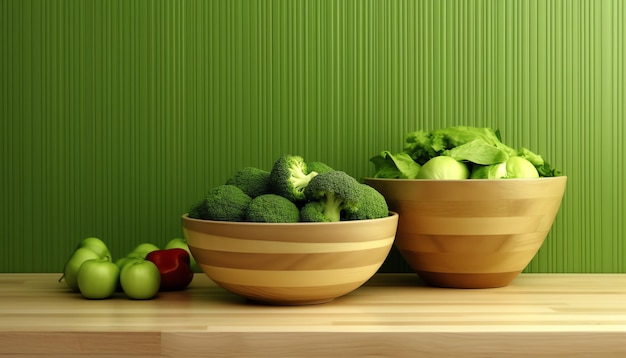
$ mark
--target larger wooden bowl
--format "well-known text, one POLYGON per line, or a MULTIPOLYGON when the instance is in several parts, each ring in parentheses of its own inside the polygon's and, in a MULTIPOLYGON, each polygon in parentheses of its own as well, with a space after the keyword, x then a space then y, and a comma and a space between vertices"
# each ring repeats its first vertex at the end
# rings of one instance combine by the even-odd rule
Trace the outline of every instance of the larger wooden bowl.
POLYGON ((400 213, 395 245, 405 260, 425 282, 434 286, 460 288, 489 288, 509 285, 529 263, 542 245, 558 212, 564 193, 567 177, 562 176, 553 178, 519 179, 420 180, 366 178, 365 182, 375 188, 384 195, 391 210, 400 213))
POLYGON ((207 276, 223 288, 254 301, 282 305, 297 305, 323 303, 349 293, 358 288, 374 275, 386 258, 394 242, 398 221, 398 213, 391 213, 388 217, 380 219, 319 223, 264 223, 215 221, 192 219, 185 214, 182 218, 183 230, 192 255, 207 276))

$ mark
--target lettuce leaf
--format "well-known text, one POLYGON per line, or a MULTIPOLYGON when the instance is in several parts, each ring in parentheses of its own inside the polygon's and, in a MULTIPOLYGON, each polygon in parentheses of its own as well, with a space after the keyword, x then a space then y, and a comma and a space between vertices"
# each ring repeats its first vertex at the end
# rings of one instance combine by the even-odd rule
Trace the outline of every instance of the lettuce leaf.
POLYGON ((417 164, 407 152, 401 152, 394 154, 388 151, 383 151, 378 155, 373 157, 369 160, 375 165, 375 171, 374 178, 406 179, 414 179, 421 167, 418 163, 417 164))

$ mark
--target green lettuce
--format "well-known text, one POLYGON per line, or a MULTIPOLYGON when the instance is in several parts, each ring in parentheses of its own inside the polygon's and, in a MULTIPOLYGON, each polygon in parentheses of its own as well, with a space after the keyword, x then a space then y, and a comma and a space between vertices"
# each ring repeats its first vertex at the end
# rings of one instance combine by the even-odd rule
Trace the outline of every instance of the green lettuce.
MULTIPOLYGON (((406 133, 403 151, 398 153, 384 151, 369 160, 375 165, 375 178, 385 178, 412 179, 418 177, 418 172, 422 169, 423 165, 433 158, 440 156, 448 156, 466 165, 472 173, 476 172, 483 177, 527 177, 531 171, 520 171, 512 167, 507 171, 506 165, 512 157, 520 157, 531 163, 540 177, 548 177, 562 175, 560 171, 553 168, 538 154, 533 152, 526 148, 515 149, 503 143, 499 131, 484 127, 460 126, 454 126, 430 131, 419 130, 406 133)), ((516 159, 509 163, 516 163, 527 169, 527 165, 516 159)))
POLYGON ((421 167, 421 166, 413 160, 407 152, 401 152, 394 154, 388 151, 383 151, 378 155, 371 158, 370 161, 374 163, 376 172, 374 176, 376 178, 407 179, 415 179, 421 167))

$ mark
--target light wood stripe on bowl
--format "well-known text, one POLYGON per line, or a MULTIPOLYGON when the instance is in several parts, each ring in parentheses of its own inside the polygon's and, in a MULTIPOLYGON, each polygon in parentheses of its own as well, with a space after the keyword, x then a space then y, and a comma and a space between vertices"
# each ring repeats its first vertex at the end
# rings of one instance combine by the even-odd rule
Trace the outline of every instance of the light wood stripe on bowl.
MULTIPOLYGON (((455 202, 464 201, 470 203, 496 201, 539 199, 551 198, 560 202, 566 183, 566 176, 552 177, 525 179, 492 179, 451 180, 389 179, 365 178, 365 183, 375 188, 384 194, 387 200, 417 200, 429 202, 455 202)), ((390 208, 394 207, 390 204, 390 208)))
POLYGON ((444 236, 436 235, 426 235, 414 234, 407 232, 399 232, 397 236, 403 238, 394 242, 399 249, 410 251, 421 252, 425 253, 430 252, 463 252, 469 254, 495 252, 526 251, 538 250, 542 244, 547 231, 539 232, 511 235, 448 235, 444 236))
POLYGON ((487 197, 480 201, 472 202, 471 203, 466 200, 452 201, 414 201, 411 197, 407 197, 394 199, 394 206, 401 208, 409 213, 413 212, 428 213, 429 216, 436 217, 499 217, 522 216, 532 213, 536 215, 555 212, 560 205, 560 202, 555 202, 553 197, 531 197, 527 199, 507 199, 499 200, 487 197))
POLYGON ((551 226, 551 222, 546 223, 541 216, 532 215, 517 217, 494 217, 490 218, 480 217, 437 217, 422 215, 408 215, 407 220, 411 220, 414 226, 402 228, 402 232, 410 232, 414 230, 420 234, 453 235, 463 234, 464 235, 489 235, 518 234, 539 231, 544 231, 551 226))
POLYGON ((213 279, 220 282, 237 284, 247 286, 276 287, 313 287, 317 286, 322 287, 349 283, 354 282, 364 282, 364 277, 371 277, 378 269, 382 263, 342 269, 302 270, 291 271, 253 270, 234 269, 200 264, 204 272, 213 279))
MULTIPOLYGON (((272 223, 234 222, 192 219, 185 215, 183 228, 194 233, 200 233, 207 232, 207 225, 210 225, 210 234, 214 236, 248 240, 282 242, 319 243, 354 242, 375 241, 395 236, 397 225, 390 225, 397 222, 399 214, 393 213, 389 217, 378 219, 319 223, 307 223, 303 222, 293 223, 272 223), (351 234, 338 236, 338 232, 351 234)), ((199 241, 193 237, 195 244, 199 241)))
MULTIPOLYGON (((395 236, 388 237, 369 241, 355 242, 339 242, 344 238, 335 238, 335 242, 301 242, 295 241, 291 242, 266 240, 255 240, 239 239, 235 238, 195 232, 194 247, 205 250, 217 250, 225 252, 259 253, 264 254, 277 254, 294 253, 299 254, 318 253, 347 252, 385 247, 393 243, 395 236)), ((187 231, 186 235, 191 234, 187 231)))
POLYGON ((479 274, 499 272, 521 271, 526 267, 536 250, 509 252, 482 253, 469 256, 463 252, 440 253, 434 252, 425 253, 409 251, 401 251, 402 256, 408 261, 421 263, 418 269, 422 267, 428 267, 428 271, 444 273, 459 273, 459 263, 462 263, 463 274, 479 274))
POLYGON ((219 267, 243 269, 255 269, 262 268, 266 270, 314 270, 323 267, 326 269, 340 269, 380 263, 389 253, 392 242, 389 242, 386 246, 371 249, 361 250, 355 250, 349 253, 343 252, 333 252, 309 254, 277 254, 273 253, 267 254, 242 252, 240 253, 215 250, 207 250, 196 247, 192 247, 192 255, 197 261, 202 262, 219 267))

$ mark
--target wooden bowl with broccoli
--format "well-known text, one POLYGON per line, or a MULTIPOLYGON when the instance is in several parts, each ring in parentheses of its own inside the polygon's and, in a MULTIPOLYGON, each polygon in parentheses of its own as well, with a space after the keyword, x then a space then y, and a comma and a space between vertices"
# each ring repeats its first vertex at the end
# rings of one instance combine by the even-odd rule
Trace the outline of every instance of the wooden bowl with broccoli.
POLYGON ((497 132, 486 128, 452 127, 430 132, 418 131, 407 134, 404 150, 399 153, 384 152, 372 158, 377 174, 364 180, 386 197, 390 209, 400 214, 395 246, 410 267, 427 283, 434 286, 457 288, 486 288, 507 286, 525 269, 543 244, 557 215, 565 190, 567 178, 544 161, 542 157, 524 148, 514 149, 502 143, 497 132))
POLYGON ((298 305, 324 303, 352 292, 373 276, 384 262, 394 242, 399 214, 390 212, 385 199, 378 191, 343 172, 334 170, 324 163, 316 162, 306 163, 302 157, 295 155, 285 155, 278 159, 270 170, 247 167, 238 171, 224 184, 213 188, 182 217, 183 230, 193 257, 208 277, 225 289, 254 301, 282 305, 298 305))

